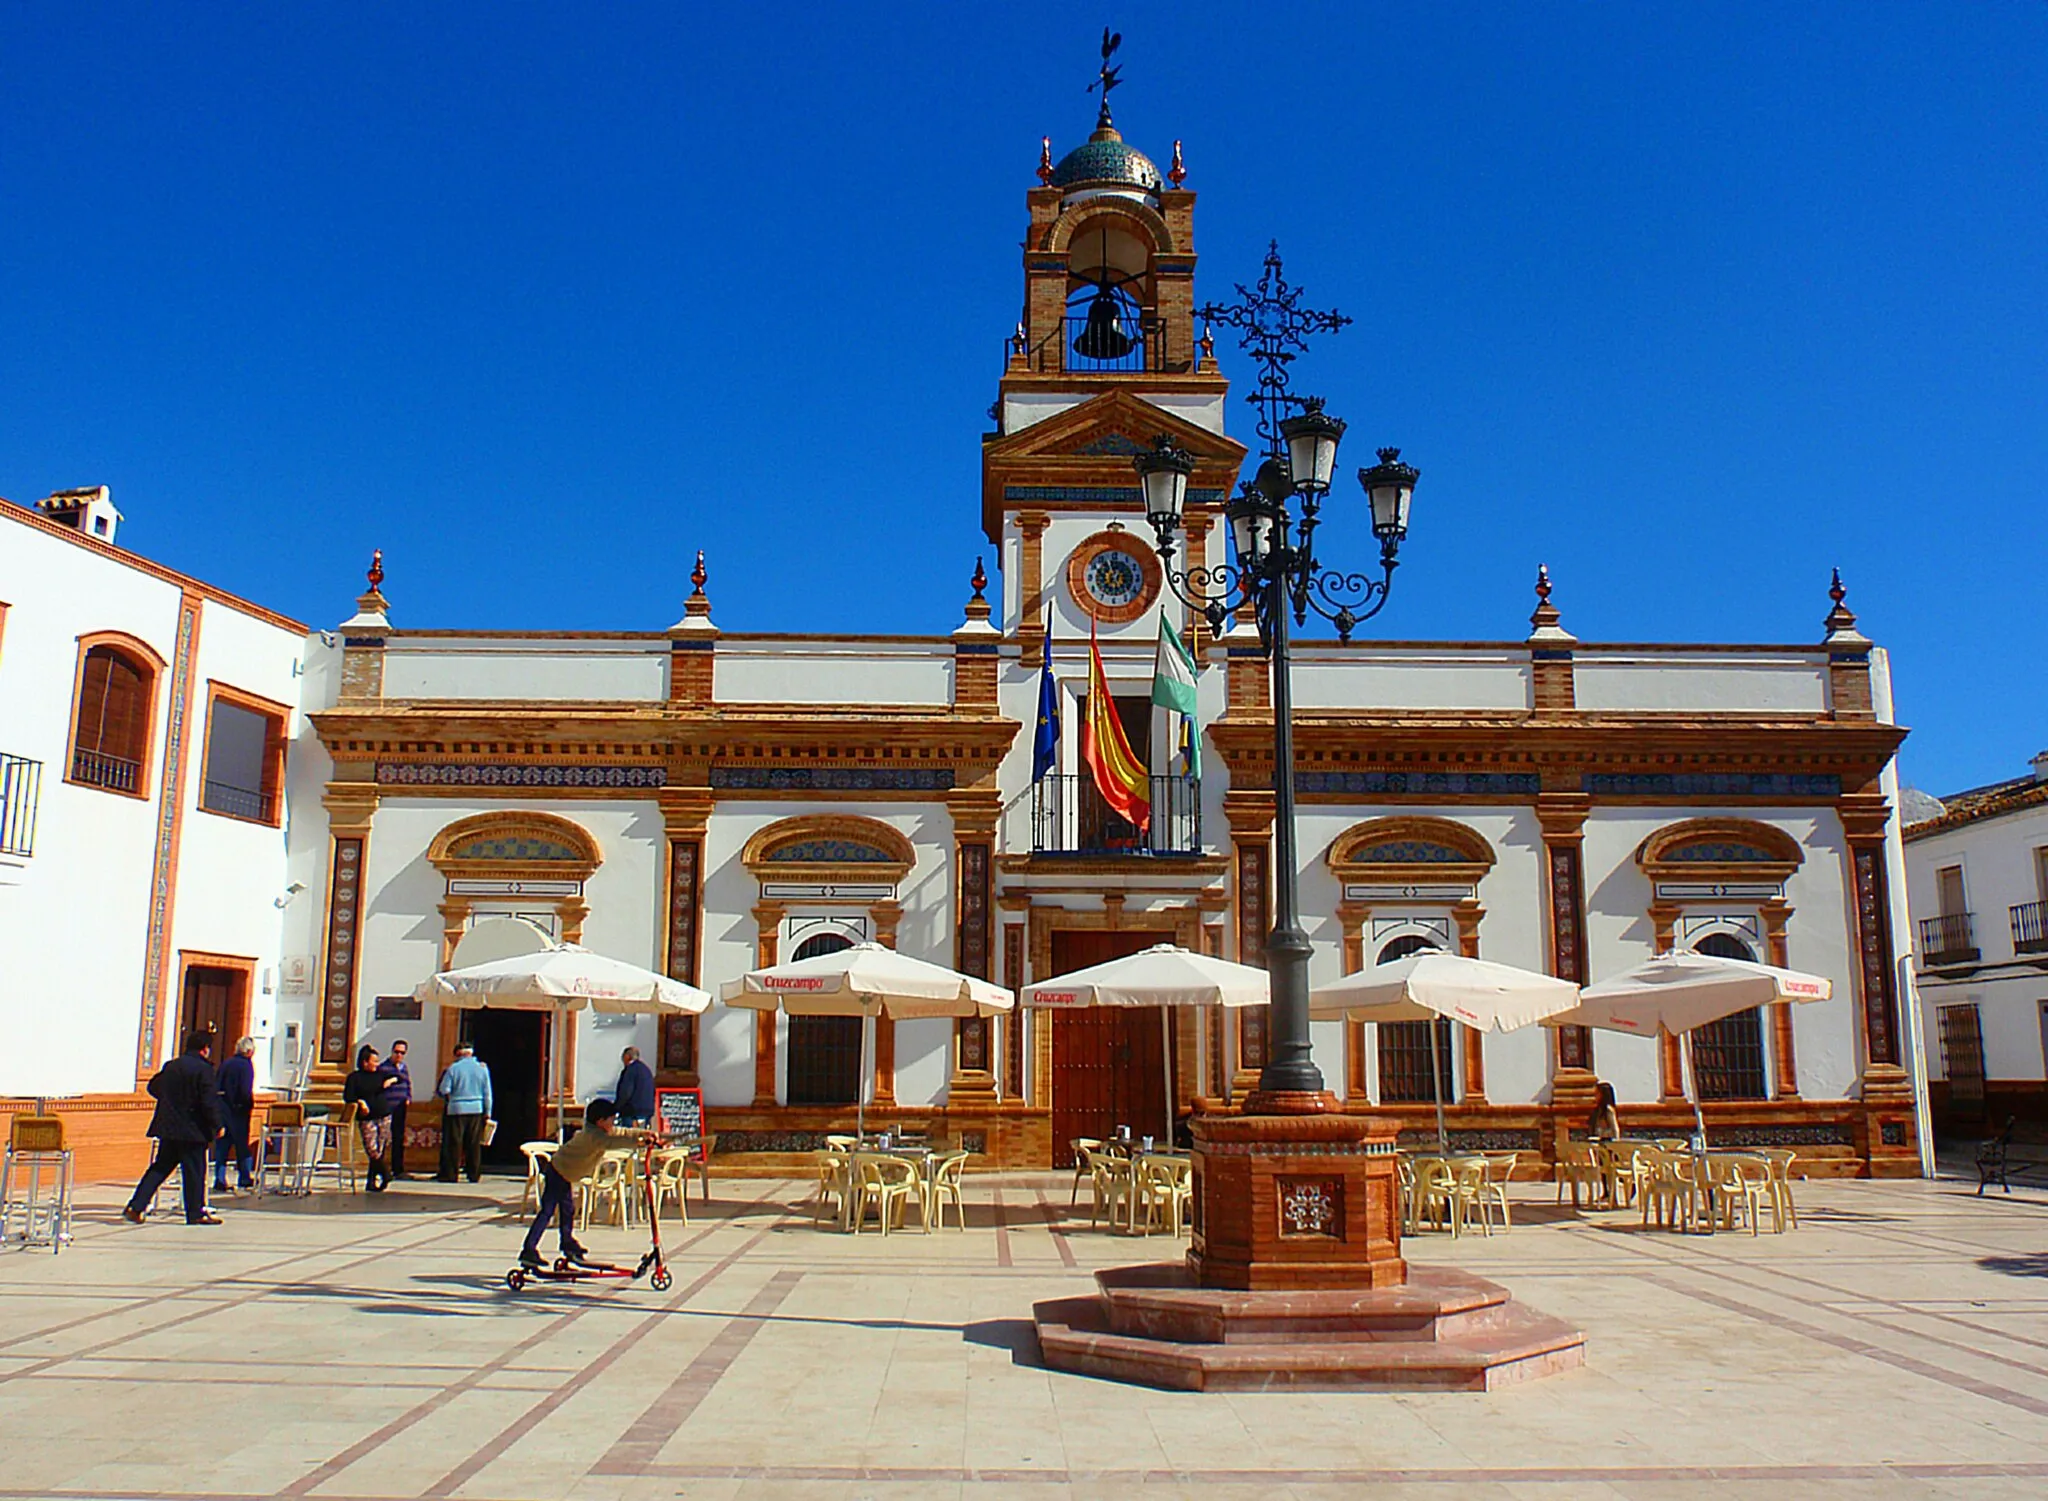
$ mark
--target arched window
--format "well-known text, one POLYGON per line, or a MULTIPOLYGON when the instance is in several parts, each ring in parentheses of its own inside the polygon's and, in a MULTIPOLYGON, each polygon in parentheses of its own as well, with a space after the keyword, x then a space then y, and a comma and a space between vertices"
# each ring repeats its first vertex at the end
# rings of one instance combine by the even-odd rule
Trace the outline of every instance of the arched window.
MULTIPOLYGON (((1440 1097, 1430 1084, 1431 1047, 1428 1021, 1380 1023, 1378 1029, 1380 1103, 1429 1103, 1440 1097)), ((1421 952, 1439 951, 1441 945, 1430 935, 1413 933, 1398 935, 1380 949, 1375 963, 1385 965, 1421 952)), ((1442 1099, 1455 1100, 1452 1078, 1453 1043, 1450 1020, 1438 1017, 1436 1050, 1442 1099)))
POLYGON ((138 797, 147 796, 147 765, 152 728, 156 681, 162 663, 138 643, 101 637, 82 640, 74 702, 69 779, 77 783, 138 797))
MULTIPOLYGON (((786 1098, 789 1105, 845 1105, 857 1103, 862 1086, 862 1019, 858 1017, 792 1015, 789 1019, 789 1053, 787 1065, 786 1098)), ((809 959, 852 947, 852 939, 840 933, 818 933, 797 945, 791 960, 809 959)))
MULTIPOLYGON (((1760 1012, 1753 1007, 1693 1030, 1690 1044, 1696 1092, 1701 1100, 1759 1100, 1767 1097, 1760 1012)), ((1748 945, 1728 933, 1710 932, 1693 944, 1694 951, 1704 955, 1755 962, 1757 956, 1748 945)))

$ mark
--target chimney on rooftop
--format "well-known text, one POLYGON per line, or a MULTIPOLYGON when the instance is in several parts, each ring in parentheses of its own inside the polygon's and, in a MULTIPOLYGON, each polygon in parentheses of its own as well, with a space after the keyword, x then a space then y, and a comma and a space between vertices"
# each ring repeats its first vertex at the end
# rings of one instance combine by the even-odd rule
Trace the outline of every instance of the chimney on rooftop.
POLYGON ((49 497, 36 503, 36 509, 49 519, 112 545, 122 515, 111 502, 109 486, 100 486, 54 491, 49 497))
POLYGON ((2031 758, 2031 764, 2036 782, 2048 782, 2048 750, 2044 750, 2031 758))

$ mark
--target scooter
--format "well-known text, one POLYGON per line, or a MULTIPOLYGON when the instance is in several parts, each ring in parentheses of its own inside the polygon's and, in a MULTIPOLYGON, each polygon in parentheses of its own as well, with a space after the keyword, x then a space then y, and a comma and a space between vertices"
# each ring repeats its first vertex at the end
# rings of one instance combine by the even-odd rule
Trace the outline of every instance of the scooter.
POLYGON ((571 1283, 611 1278, 634 1280, 647 1276, 654 1291, 663 1292, 672 1286, 672 1275, 666 1265, 661 1241, 658 1205, 653 1184, 653 1154, 662 1143, 651 1137, 642 1162, 642 1183, 651 1235, 651 1247, 633 1267, 605 1263, 575 1261, 559 1256, 552 1264, 539 1267, 514 1266, 505 1276, 506 1286, 514 1293, 524 1290, 530 1279, 558 1283, 571 1283))

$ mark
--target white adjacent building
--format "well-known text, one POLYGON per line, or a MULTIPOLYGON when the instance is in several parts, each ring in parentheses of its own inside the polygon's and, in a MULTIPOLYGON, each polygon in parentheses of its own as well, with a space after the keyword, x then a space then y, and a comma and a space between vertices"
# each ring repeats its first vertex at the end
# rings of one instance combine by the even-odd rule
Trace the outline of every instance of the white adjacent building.
POLYGON ((298 710, 308 633, 303 625, 124 551, 117 543, 118 513, 105 487, 58 492, 31 509, 0 502, 0 1094, 61 1096, 88 1171, 113 1171, 143 1155, 141 1082, 174 1051, 180 1025, 212 1025, 226 1038, 255 1034, 260 1079, 286 1073, 298 1011, 281 1007, 282 909, 291 903, 285 770, 291 741, 305 729, 298 710))
POLYGON ((1945 1129, 1961 1135, 1988 1135, 2014 1116, 2036 1128, 2048 1124, 2048 751, 2033 757, 2030 774, 1934 800, 1920 798, 1904 834, 1910 905, 1915 922, 1917 983, 1928 1041, 1933 1117, 1945 1129))

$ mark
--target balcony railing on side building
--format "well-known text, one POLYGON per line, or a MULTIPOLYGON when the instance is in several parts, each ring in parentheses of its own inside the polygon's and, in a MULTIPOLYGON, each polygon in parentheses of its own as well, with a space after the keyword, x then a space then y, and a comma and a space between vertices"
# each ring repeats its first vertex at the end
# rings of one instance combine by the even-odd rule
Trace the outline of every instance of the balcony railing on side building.
POLYGON ((1968 912, 1944 914, 1919 920, 1922 963, 1934 967, 1975 963, 1981 957, 1973 935, 1972 914, 1968 912))
POLYGON ((125 793, 135 793, 139 787, 141 765, 139 761, 81 747, 73 752, 72 779, 83 784, 125 793))
POLYGON ((1151 816, 1148 828, 1142 830, 1110 809, 1094 788, 1091 778, 1081 775, 1047 775, 1033 785, 1030 796, 1031 847, 1034 853, 1094 856, 1182 856, 1202 853, 1199 779, 1183 775, 1157 775, 1150 777, 1151 816))
POLYGON ((43 762, 0 752, 0 854, 27 858, 33 855, 43 762))
POLYGON ((2037 954, 2048 953, 2048 901, 2037 901, 2011 906, 2010 921, 2015 954, 2037 954))
POLYGON ((252 789, 235 784, 209 779, 205 782, 201 803, 205 810, 238 818, 267 823, 274 822, 275 794, 259 789, 252 789))

